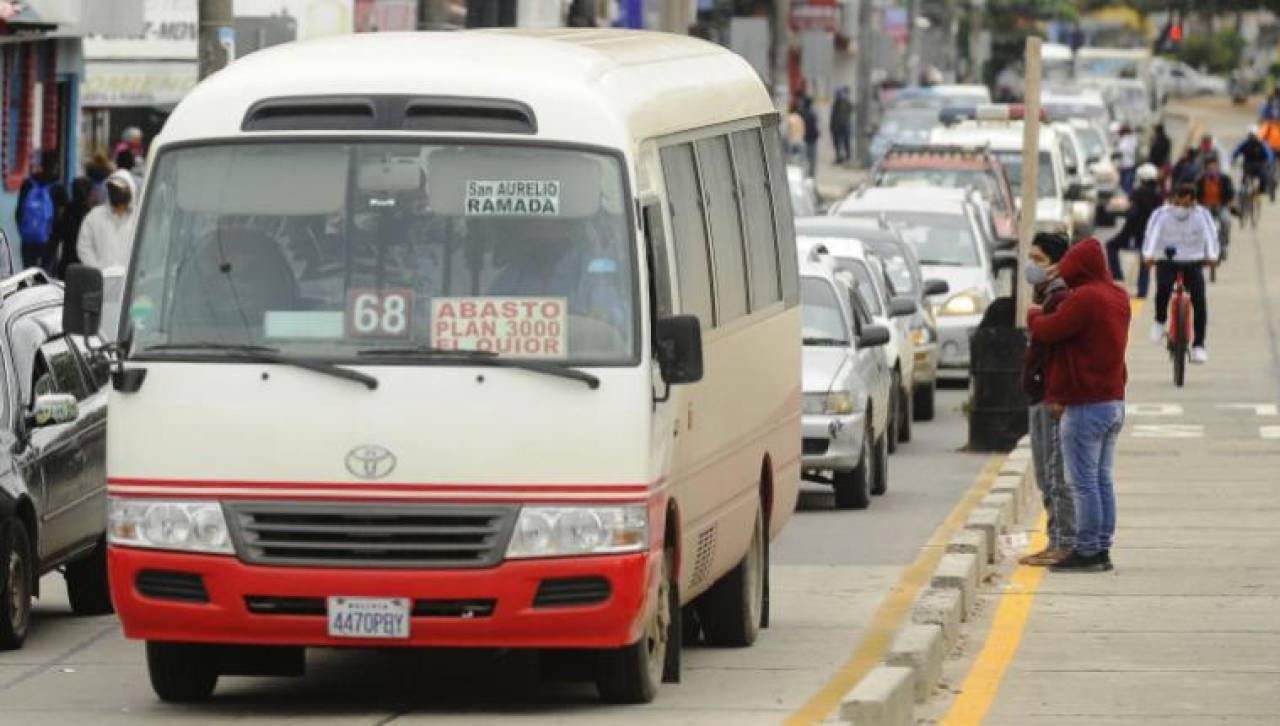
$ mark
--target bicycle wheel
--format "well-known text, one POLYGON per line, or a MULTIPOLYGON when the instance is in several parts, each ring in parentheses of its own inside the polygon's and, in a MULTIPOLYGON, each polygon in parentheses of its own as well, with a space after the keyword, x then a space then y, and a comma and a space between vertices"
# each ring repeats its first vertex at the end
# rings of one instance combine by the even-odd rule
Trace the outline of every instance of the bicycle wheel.
POLYGON ((1183 315, 1183 307, 1181 299, 1175 297, 1170 312, 1170 327, 1169 350, 1173 365, 1173 377, 1175 386, 1180 387, 1184 386, 1187 357, 1187 345, 1183 315))

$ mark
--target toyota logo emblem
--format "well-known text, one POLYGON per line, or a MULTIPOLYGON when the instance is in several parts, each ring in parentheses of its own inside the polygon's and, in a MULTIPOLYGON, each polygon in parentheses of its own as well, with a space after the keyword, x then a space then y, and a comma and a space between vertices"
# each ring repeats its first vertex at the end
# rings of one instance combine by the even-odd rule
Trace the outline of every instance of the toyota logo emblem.
POLYGON ((391 451, 381 446, 366 444, 354 448, 346 455, 345 464, 348 471, 355 477, 370 480, 383 478, 391 474, 396 467, 397 459, 391 451))

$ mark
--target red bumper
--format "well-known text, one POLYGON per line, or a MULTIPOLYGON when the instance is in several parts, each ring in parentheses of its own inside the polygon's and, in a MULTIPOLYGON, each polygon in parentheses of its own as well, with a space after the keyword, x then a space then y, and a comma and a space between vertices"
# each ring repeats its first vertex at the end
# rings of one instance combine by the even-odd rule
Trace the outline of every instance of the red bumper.
POLYGON ((659 559, 643 554, 507 562, 485 570, 367 570, 270 567, 245 564, 234 557, 162 552, 110 546, 109 565, 111 591, 127 638, 162 641, 319 646, 368 646, 606 648, 630 644, 641 636, 650 591, 656 592, 659 559), (247 596, 314 598, 333 596, 396 597, 441 600, 495 600, 492 614, 485 617, 412 617, 408 640, 366 640, 329 637, 324 615, 254 614, 246 607, 247 596), (544 578, 604 577, 611 584, 610 598, 597 605, 533 608, 534 596, 544 578), (135 584, 141 570, 158 570, 201 575, 210 602, 190 603, 142 596, 135 584))

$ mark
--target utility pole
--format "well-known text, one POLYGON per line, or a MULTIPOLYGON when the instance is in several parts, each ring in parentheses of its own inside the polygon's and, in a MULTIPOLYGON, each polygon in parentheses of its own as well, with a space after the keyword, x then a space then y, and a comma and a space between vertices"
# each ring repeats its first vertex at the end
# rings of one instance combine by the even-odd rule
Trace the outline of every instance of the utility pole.
POLYGON ((871 78, 873 45, 872 20, 872 0, 858 0, 858 23, 856 89, 856 121, 857 125, 856 148, 857 160, 860 165, 868 158, 870 151, 871 78))
POLYGON ((418 26, 420 30, 443 30, 449 28, 451 17, 449 0, 419 0, 418 4, 419 10, 418 14, 419 20, 418 26))
POLYGON ((1016 306, 1015 325, 1025 330, 1027 313, 1031 302, 1031 287, 1021 272, 1026 264, 1035 232, 1039 171, 1039 143, 1041 96, 1041 39, 1033 36, 1027 39, 1025 65, 1024 122, 1022 169, 1022 197, 1019 221, 1018 250, 1018 264, 1014 274, 1016 306))
POLYGON ((984 79, 984 67, 985 63, 983 37, 983 31, 985 27, 985 0, 970 0, 969 45, 968 53, 970 62, 969 73, 969 83, 982 83, 984 79))
POLYGON ((919 0, 905 0, 906 22, 906 36, 905 81, 908 86, 917 85, 920 81, 920 64, 917 30, 917 23, 919 0))
POLYGON ((199 20, 199 44, 198 77, 202 80, 228 65, 234 58, 235 40, 233 4, 233 0, 199 0, 198 10, 199 20))

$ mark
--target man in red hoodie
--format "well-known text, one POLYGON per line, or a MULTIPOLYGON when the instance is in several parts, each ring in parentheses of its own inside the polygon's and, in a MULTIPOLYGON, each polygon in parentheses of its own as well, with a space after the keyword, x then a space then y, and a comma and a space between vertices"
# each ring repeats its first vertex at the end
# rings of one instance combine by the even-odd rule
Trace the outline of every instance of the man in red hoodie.
POLYGON ((1073 553, 1050 568, 1056 572, 1104 572, 1113 569, 1109 552, 1116 527, 1113 465, 1116 444, 1124 421, 1124 398, 1127 375, 1125 357, 1131 313, 1127 293, 1112 282, 1102 245, 1095 239, 1086 240, 1071 248, 1058 265, 1058 275, 1073 291, 1052 313, 1033 306, 1027 318, 1032 340, 1051 347, 1051 356, 1045 372, 1045 400, 1062 411, 1061 438, 1068 479, 1073 489, 1077 531, 1073 553))

